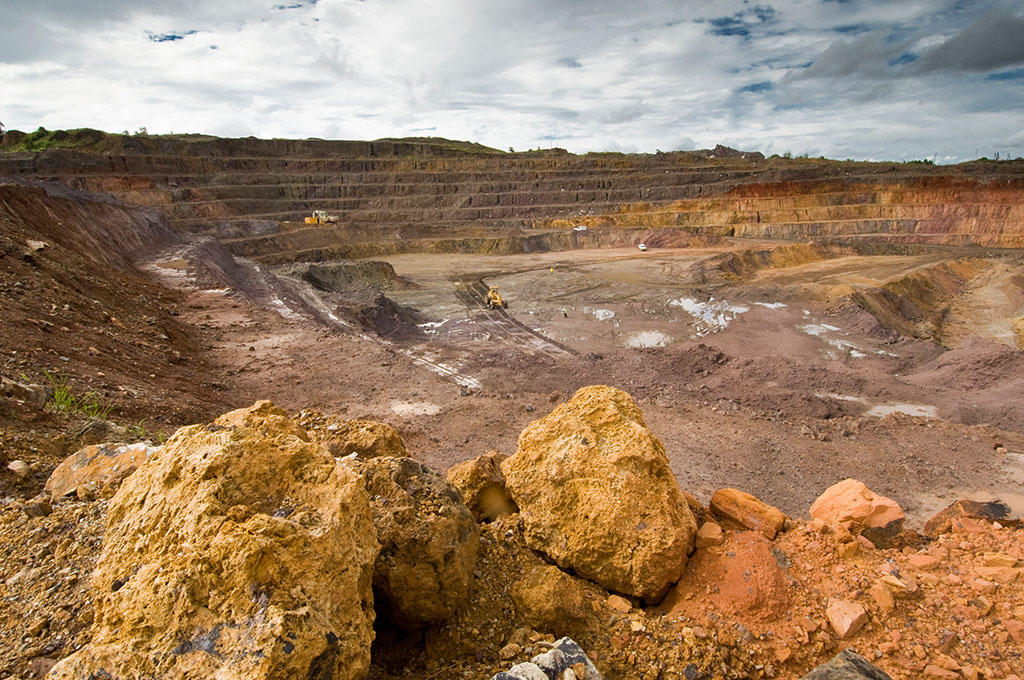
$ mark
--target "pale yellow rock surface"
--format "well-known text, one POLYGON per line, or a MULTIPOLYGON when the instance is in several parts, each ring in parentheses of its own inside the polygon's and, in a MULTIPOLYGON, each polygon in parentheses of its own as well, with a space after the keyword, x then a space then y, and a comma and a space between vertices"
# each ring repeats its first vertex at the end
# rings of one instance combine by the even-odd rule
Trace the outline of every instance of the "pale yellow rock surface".
POLYGON ((500 466, 507 456, 495 451, 491 451, 478 457, 452 466, 446 473, 447 480, 459 489, 467 506, 478 521, 492 521, 502 516, 514 513, 518 510, 509 493, 505 483, 505 479, 500 466))
POLYGON ((364 677, 368 670, 374 618, 371 571, 379 549, 364 483, 354 472, 305 439, 305 433, 279 409, 267 402, 227 414, 211 424, 184 427, 122 484, 109 506, 102 549, 91 583, 96 607, 91 643, 56 665, 48 676, 52 680, 84 680, 89 677, 244 680, 325 677, 348 680, 364 677))
POLYGON ((613 591, 657 602, 681 575, 694 545, 696 522, 668 464, 662 443, 647 429, 639 408, 627 393, 604 385, 585 387, 543 419, 533 422, 520 435, 517 453, 501 464, 509 490, 521 513, 527 543, 563 568, 613 591))

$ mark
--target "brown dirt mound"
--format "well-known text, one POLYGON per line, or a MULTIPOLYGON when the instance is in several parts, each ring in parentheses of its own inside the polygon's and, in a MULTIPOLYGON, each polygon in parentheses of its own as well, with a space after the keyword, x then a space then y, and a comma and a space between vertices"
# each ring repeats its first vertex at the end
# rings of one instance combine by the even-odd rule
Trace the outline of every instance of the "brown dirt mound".
POLYGON ((382 261, 362 261, 356 262, 303 263, 283 268, 280 273, 300 278, 309 283, 319 290, 327 292, 345 292, 354 288, 368 288, 382 290, 406 289, 412 287, 411 282, 396 274, 392 265, 382 261))

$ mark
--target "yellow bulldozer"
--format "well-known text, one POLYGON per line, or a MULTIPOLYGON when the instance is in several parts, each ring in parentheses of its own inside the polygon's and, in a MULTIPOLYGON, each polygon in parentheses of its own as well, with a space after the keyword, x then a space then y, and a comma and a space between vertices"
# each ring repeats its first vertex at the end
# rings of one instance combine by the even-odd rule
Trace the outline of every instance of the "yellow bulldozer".
POLYGON ((338 216, 334 215, 328 215, 325 210, 314 210, 311 216, 304 217, 304 224, 319 224, 334 223, 338 222, 338 216))
POLYGON ((507 308, 508 304, 507 301, 503 299, 499 292, 497 287, 490 286, 487 293, 485 302, 489 309, 494 309, 507 308))

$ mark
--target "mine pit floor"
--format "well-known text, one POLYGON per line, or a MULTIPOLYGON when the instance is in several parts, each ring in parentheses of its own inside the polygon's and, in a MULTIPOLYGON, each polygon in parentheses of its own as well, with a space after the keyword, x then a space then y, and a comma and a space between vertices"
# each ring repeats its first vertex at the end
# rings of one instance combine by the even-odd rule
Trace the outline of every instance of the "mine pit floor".
MULTIPOLYGON (((392 340, 343 331, 255 305, 237 293, 185 286, 187 301, 183 320, 207 328, 209 359, 231 386, 232 401, 239 406, 266 397, 291 410, 309 408, 386 422, 397 428, 416 457, 439 470, 492 449, 513 454, 519 432, 585 384, 611 384, 630 392, 639 402, 650 427, 661 438, 680 484, 705 502, 717 487, 736 486, 801 517, 822 489, 849 476, 899 501, 914 524, 964 492, 1000 497, 1024 512, 1024 481, 1019 460, 996 450, 1024 451, 1024 400, 1006 398, 1024 382, 1024 356, 997 338, 973 339, 951 351, 932 341, 897 336, 881 328, 870 313, 843 303, 839 292, 875 285, 959 256, 946 250, 914 256, 849 256, 764 272, 742 281, 710 281, 698 274, 702 262, 752 244, 736 241, 721 248, 664 250, 584 250, 504 256, 462 254, 400 255, 383 258, 414 286, 386 293, 398 304, 415 308, 423 318, 418 339, 392 340), (488 310, 482 300, 475 302, 465 282, 499 286, 508 310, 488 310), (870 409, 893 404, 926 405, 929 411, 918 416, 897 412, 879 418, 870 409), (993 370, 1000 375, 980 382, 970 377, 993 370)), ((1022 270, 1019 260, 986 261, 986 270, 1004 283, 1022 270)), ((1013 305, 964 309, 960 315, 989 315, 987 328, 1013 305)))

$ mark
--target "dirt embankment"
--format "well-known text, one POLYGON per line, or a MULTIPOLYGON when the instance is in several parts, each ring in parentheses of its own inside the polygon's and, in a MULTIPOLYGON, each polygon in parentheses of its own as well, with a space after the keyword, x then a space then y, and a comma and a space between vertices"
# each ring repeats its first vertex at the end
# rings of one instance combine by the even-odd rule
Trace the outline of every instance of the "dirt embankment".
POLYGON ((97 433, 88 434, 89 412, 106 413, 107 418, 123 425, 136 425, 152 434, 204 417, 224 406, 219 384, 209 375, 202 358, 202 342, 195 331, 178 318, 181 297, 143 277, 130 263, 139 252, 173 243, 177 238, 159 215, 73 192, 61 187, 42 188, 0 184, 0 295, 4 301, 0 319, 0 371, 6 379, 43 386, 51 391, 60 387, 81 403, 70 409, 71 429, 63 416, 11 406, 0 411, 0 447, 8 460, 21 459, 33 466, 33 472, 23 478, 0 471, 0 496, 9 487, 37 488, 56 456, 65 455, 97 433))

